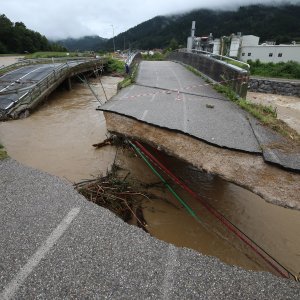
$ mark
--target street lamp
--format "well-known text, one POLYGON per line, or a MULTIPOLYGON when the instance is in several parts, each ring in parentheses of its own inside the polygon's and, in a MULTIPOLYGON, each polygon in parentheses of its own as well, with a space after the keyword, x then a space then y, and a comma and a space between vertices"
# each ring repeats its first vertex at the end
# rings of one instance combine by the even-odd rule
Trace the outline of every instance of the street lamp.
POLYGON ((113 34, 113 42, 114 54, 115 52, 115 47, 114 34, 114 27, 115 26, 111 25, 112 26, 113 34))

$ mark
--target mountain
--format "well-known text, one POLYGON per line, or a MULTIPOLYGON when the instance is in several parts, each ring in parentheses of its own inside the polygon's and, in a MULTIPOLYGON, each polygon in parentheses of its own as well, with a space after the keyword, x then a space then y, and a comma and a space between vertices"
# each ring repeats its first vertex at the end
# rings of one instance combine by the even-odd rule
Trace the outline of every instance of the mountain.
POLYGON ((65 39, 56 41, 59 45, 61 45, 66 48, 70 51, 98 51, 102 49, 106 45, 107 39, 99 37, 100 36, 84 36, 86 37, 78 38, 79 39, 69 38, 65 39))
MULTIPOLYGON (((256 5, 242 6, 235 10, 223 11, 203 9, 194 10, 184 14, 165 16, 159 16, 142 23, 115 37, 115 49, 121 49, 130 47, 133 48, 142 49, 163 48, 168 46, 173 38, 175 40, 185 48, 187 38, 190 34, 192 21, 196 21, 196 36, 202 36, 212 33, 215 38, 233 33, 242 32, 243 36, 249 34, 259 36, 261 42, 268 40, 273 40, 278 43, 288 43, 294 40, 300 41, 300 4, 283 4, 281 5, 256 5)), ((111 38, 106 43, 105 50, 112 50, 113 42, 111 38)))
POLYGON ((9 20, 3 13, 0 17, 0 54, 11 53, 20 53, 42 51, 66 51, 63 47, 53 43, 50 43, 47 38, 39 33, 26 28, 25 24, 18 22, 14 23, 9 20))

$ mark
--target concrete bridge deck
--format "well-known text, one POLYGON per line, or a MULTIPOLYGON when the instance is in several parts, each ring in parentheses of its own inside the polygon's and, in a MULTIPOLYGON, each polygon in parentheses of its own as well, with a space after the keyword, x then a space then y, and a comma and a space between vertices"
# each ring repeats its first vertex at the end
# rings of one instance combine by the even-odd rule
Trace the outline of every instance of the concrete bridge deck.
POLYGON ((33 109, 41 101, 55 89, 65 80, 77 74, 101 68, 105 59, 102 58, 98 59, 83 59, 71 60, 62 62, 37 60, 15 69, 0 76, 0 119, 6 119, 11 117, 16 118, 21 113, 27 110, 33 109))
POLYGON ((145 62, 141 63, 135 84, 122 90, 112 99, 101 107, 103 111, 115 113, 141 121, 145 123, 183 133, 215 146, 256 154, 262 154, 266 161, 294 171, 300 171, 300 147, 289 146, 291 142, 265 127, 261 126, 255 119, 216 91, 202 79, 189 71, 182 65, 170 61, 158 62, 145 62))

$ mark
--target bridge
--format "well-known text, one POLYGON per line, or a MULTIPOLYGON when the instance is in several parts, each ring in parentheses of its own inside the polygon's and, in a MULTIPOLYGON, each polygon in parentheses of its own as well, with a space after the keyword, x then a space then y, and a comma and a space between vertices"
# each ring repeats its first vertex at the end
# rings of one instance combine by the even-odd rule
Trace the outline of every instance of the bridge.
POLYGON ((187 69, 187 64, 204 69, 205 73, 214 78, 214 82, 228 83, 239 95, 245 95, 245 86, 247 87, 247 72, 223 62, 207 62, 209 58, 190 53, 172 53, 169 61, 141 62, 135 84, 122 90, 99 109, 104 111, 108 130, 113 133, 150 144, 160 148, 174 156, 178 157, 204 171, 220 175, 227 180, 247 188, 261 196, 266 200, 280 205, 300 208, 299 196, 295 194, 295 190, 299 191, 298 181, 300 168, 299 145, 261 124, 255 118, 222 95, 216 92, 206 78, 201 78, 187 69), (281 181, 281 188, 277 185, 281 181))
POLYGON ((6 72, 0 78, 0 120, 4 120, 10 118, 17 118, 23 114, 27 114, 32 110, 61 84, 66 81, 69 88, 70 86, 70 78, 78 74, 90 71, 92 72, 102 70, 107 59, 103 58, 95 59, 88 58, 70 59, 71 60, 57 59, 46 59, 26 60, 7 67, 10 69, 1 69, 2 72, 6 72))
MULTIPOLYGON (((107 210, 87 201, 75 191, 72 185, 55 177, 21 165, 10 158, 0 162, 0 201, 1 205, 0 216, 1 230, 0 241, 0 299, 34 298, 49 299, 76 298, 138 299, 226 299, 284 298, 299 299, 299 284, 289 280, 283 280, 266 272, 252 272, 229 266, 212 257, 201 255, 192 250, 176 247, 153 238, 139 229, 124 223, 107 210)), ((208 83, 175 62, 141 62, 135 84, 121 90, 119 94, 102 106, 109 130, 134 139, 145 141, 194 164, 207 172, 215 172, 218 164, 222 169, 223 177, 244 186, 243 178, 250 177, 248 188, 266 196, 271 195, 280 199, 291 198, 296 207, 300 175, 280 168, 293 169, 292 154, 286 164, 281 153, 277 155, 281 168, 265 163, 261 157, 270 151, 261 147, 260 138, 276 138, 262 128, 246 114, 212 89, 208 83), (268 186, 267 175, 280 183, 279 189, 265 191, 261 188, 268 186), (228 173, 228 169, 236 171, 235 178, 228 173)), ((38 73, 45 69, 47 75, 53 72, 50 66, 37 69, 27 69, 27 76, 36 75, 32 80, 40 81, 43 75, 38 73)), ((13 106, 19 103, 19 98, 13 98, 13 106)), ((71 68, 68 74, 76 74, 71 68)))

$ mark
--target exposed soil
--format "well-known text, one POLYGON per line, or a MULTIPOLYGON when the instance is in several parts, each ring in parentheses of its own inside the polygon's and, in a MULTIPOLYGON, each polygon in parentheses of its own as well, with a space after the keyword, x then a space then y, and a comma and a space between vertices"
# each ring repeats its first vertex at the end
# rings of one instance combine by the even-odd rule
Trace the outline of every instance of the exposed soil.
POLYGON ((143 141, 155 147, 160 147, 163 151, 188 163, 205 172, 218 175, 227 181, 232 182, 249 190, 260 196, 268 202, 282 206, 300 210, 300 174, 289 172, 269 164, 265 163, 262 157, 258 155, 254 155, 220 148, 212 146, 183 134, 159 128, 122 116, 112 113, 104 112, 107 128, 111 132, 131 138, 143 141))
POLYGON ((300 99, 299 97, 271 94, 252 92, 247 92, 247 99, 254 103, 261 104, 269 106, 276 107, 277 111, 277 117, 286 123, 300 134, 300 99))

